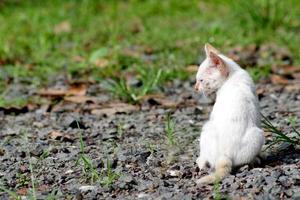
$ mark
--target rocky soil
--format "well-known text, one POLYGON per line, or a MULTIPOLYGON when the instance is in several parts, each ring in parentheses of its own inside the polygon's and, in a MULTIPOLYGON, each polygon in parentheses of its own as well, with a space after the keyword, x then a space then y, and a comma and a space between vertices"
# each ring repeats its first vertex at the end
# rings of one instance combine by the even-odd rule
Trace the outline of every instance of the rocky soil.
MULTIPOLYGON (((200 172, 195 162, 199 153, 198 140, 203 123, 207 120, 212 104, 209 100, 201 98, 192 90, 193 80, 184 82, 175 81, 163 90, 164 96, 149 96, 141 106, 128 106, 117 102, 111 103, 109 94, 98 93, 100 86, 92 86, 89 90, 88 94, 97 94, 93 100, 89 99, 83 103, 63 103, 58 106, 46 106, 21 113, 15 113, 5 110, 0 111, 0 173, 1 187, 15 192, 20 196, 28 196, 32 191, 32 180, 34 180, 37 199, 45 199, 51 195, 56 199, 210 199, 219 199, 223 198, 238 199, 300 199, 300 148, 282 142, 265 151, 267 156, 259 166, 245 166, 236 170, 219 184, 202 186, 196 184, 195 181, 207 172, 200 172), (174 138, 167 137, 165 130, 168 112, 171 116, 171 129, 174 128, 174 138), (84 143, 79 143, 81 135, 84 143), (33 173, 31 178, 31 168, 29 163, 31 163, 33 173)), ((269 83, 260 83, 257 89, 259 96, 262 113, 270 119, 272 123, 288 134, 292 134, 292 125, 299 129, 300 125, 299 87, 274 85, 269 83)), ((267 145, 272 141, 272 133, 265 132, 267 145)), ((9 199, 8 193, 0 191, 0 199, 9 199)))

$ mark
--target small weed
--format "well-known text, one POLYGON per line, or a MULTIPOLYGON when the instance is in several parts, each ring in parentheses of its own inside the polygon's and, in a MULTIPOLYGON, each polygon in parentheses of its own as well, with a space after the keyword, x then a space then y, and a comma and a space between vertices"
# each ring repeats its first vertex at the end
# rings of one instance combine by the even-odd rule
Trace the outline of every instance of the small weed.
POLYGON ((121 123, 120 122, 117 126, 117 133, 120 139, 121 137, 122 139, 122 137, 124 133, 124 129, 125 131, 124 125, 121 123))
POLYGON ((177 143, 174 135, 175 124, 171 117, 171 114, 169 113, 168 112, 165 124, 165 129, 166 137, 168 141, 169 144, 173 146, 174 145, 177 143))
POLYGON ((47 150, 43 150, 43 151, 42 155, 39 156, 39 160, 43 160, 49 156, 49 151, 47 150))
POLYGON ((289 124, 293 127, 295 127, 297 124, 297 117, 295 116, 289 116, 287 120, 288 120, 289 124))
POLYGON ((17 184, 16 187, 21 187, 28 186, 31 180, 30 179, 27 175, 28 174, 18 173, 16 175, 17 184))
POLYGON ((154 153, 156 149, 156 145, 149 142, 147 142, 146 145, 147 148, 150 152, 152 155, 154 153))
POLYGON ((221 187, 221 182, 220 180, 216 180, 214 183, 213 188, 214 200, 220 200, 224 199, 227 200, 230 199, 226 196, 223 196, 220 189, 221 187))
POLYGON ((216 181, 213 186, 214 199, 217 200, 221 200, 222 199, 220 189, 220 181, 216 181))
POLYGON ((102 182, 101 180, 101 185, 108 186, 112 185, 120 176, 120 175, 116 173, 112 170, 112 166, 109 160, 108 158, 106 163, 107 165, 107 169, 104 177, 103 178, 102 182))
POLYGON ((296 136, 288 136, 288 135, 284 133, 272 124, 268 118, 261 114, 263 119, 262 122, 262 127, 267 131, 272 133, 274 137, 272 141, 267 147, 265 150, 276 144, 282 142, 286 142, 295 145, 300 145, 300 132, 298 131, 292 126, 292 129, 296 136))
POLYGON ((89 180, 90 180, 91 184, 92 184, 99 181, 101 176, 96 169, 93 164, 91 159, 84 153, 85 151, 85 146, 82 137, 81 133, 80 136, 80 154, 78 159, 77 160, 75 165, 78 166, 80 163, 82 166, 82 168, 83 174, 87 175, 89 180))

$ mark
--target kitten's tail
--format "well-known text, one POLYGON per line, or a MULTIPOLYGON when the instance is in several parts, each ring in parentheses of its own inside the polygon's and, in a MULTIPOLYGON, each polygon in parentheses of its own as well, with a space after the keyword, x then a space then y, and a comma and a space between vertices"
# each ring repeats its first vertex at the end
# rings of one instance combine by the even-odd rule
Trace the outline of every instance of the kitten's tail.
POLYGON ((222 157, 222 158, 218 160, 216 165, 215 172, 206 176, 205 176, 201 178, 196 182, 199 184, 209 184, 214 183, 221 180, 231 172, 232 166, 232 162, 229 158, 225 157, 222 157))

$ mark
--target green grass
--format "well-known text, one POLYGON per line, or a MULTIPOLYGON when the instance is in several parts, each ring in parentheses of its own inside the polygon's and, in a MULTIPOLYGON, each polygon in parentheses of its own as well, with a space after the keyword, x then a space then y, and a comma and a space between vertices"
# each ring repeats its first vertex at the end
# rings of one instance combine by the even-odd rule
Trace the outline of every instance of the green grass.
MULTIPOLYGON (((203 58, 202 47, 205 42, 210 42, 225 52, 234 46, 245 46, 251 44, 273 43, 290 49, 296 64, 300 64, 299 36, 300 24, 298 1, 294 0, 288 0, 283 2, 279 0, 256 0, 249 2, 241 0, 234 1, 224 0, 203 1, 193 0, 188 1, 174 0, 167 0, 162 2, 158 0, 150 0, 146 1, 136 0, 124 1, 120 0, 102 1, 84 0, 80 1, 62 0, 47 0, 43 1, 31 0, 26 1, 17 0, 13 1, 5 1, 0 6, 0 93, 9 92, 9 86, 20 83, 40 87, 47 85, 51 78, 59 74, 67 74, 70 79, 82 80, 93 79, 99 82, 111 78, 118 80, 126 80, 126 74, 130 73, 140 77, 139 69, 144 69, 150 75, 156 71, 151 68, 162 70, 162 74, 175 72, 172 77, 186 77, 182 72, 187 65, 197 63, 200 54, 203 58), (62 24, 68 27, 62 28, 62 24)), ((136 102, 140 94, 149 92, 140 91, 135 93, 131 87, 129 92, 121 83, 124 91, 118 92, 116 96, 127 101, 136 102)), ((18 102, 10 102, 11 97, 0 96, 1 107, 18 102)), ((117 82, 115 87, 117 91, 121 81, 117 82)), ((167 79, 157 84, 162 85, 167 79)))
POLYGON ((92 184, 101 180, 101 175, 94 166, 92 161, 89 157, 89 156, 84 153, 85 151, 85 146, 82 137, 81 133, 79 138, 80 142, 80 153, 78 158, 76 162, 76 166, 81 165, 82 167, 82 171, 85 178, 92 184))
POLYGON ((177 142, 174 134, 175 128, 175 123, 171 117, 171 115, 172 114, 168 113, 166 118, 165 127, 165 132, 167 140, 169 144, 170 145, 172 146, 177 144, 177 142))
POLYGON ((112 92, 116 97, 120 98, 120 99, 130 103, 137 103, 147 94, 151 92, 156 88, 157 88, 162 73, 161 69, 156 72, 152 73, 147 73, 146 71, 142 71, 140 74, 139 80, 137 80, 138 82, 137 81, 138 86, 131 86, 124 78, 112 80, 109 82, 109 88, 108 90, 112 92))
POLYGON ((121 176, 113 170, 110 162, 108 158, 107 157, 106 164, 106 170, 101 172, 98 172, 96 167, 94 165, 92 160, 89 156, 85 154, 85 146, 82 137, 81 133, 79 138, 80 144, 80 153, 78 158, 76 162, 76 166, 81 165, 82 169, 83 177, 92 184, 98 183, 103 186, 110 186, 121 176))
POLYGON ((263 120, 262 121, 262 126, 264 129, 264 130, 269 132, 272 133, 273 138, 272 139, 271 143, 267 146, 265 150, 269 149, 271 147, 276 144, 283 142, 285 142, 296 146, 299 145, 300 145, 300 133, 291 123, 292 134, 293 132, 295 136, 290 136, 283 132, 278 128, 274 125, 272 123, 268 118, 263 115, 262 116, 263 120))

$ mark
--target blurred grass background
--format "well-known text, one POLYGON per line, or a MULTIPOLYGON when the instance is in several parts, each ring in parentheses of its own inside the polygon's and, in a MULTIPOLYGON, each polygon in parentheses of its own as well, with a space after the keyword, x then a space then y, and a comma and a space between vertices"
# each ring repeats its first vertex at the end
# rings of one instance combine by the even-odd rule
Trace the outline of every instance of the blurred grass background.
POLYGON ((45 87, 51 77, 65 73, 72 79, 100 81, 115 77, 119 78, 126 74, 133 74, 139 77, 147 79, 147 73, 153 73, 155 78, 158 71, 162 69, 161 82, 175 78, 186 78, 187 74, 182 71, 186 66, 198 63, 202 55, 202 48, 205 42, 211 43, 225 52, 235 46, 246 46, 252 44, 258 44, 271 43, 288 48, 292 53, 295 63, 299 64, 300 52, 299 48, 300 40, 300 8, 298 0, 256 0, 250 1, 238 0, 234 1, 226 0, 215 0, 207 1, 191 0, 187 1, 177 0, 79 0, 25 0, 0 0, 0 95, 0 105, 6 105, 9 100, 17 104, 19 100, 6 99, 7 89, 17 84, 24 84, 36 87, 45 87))

